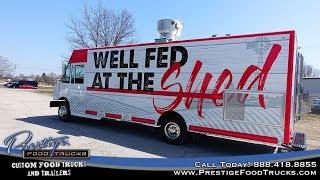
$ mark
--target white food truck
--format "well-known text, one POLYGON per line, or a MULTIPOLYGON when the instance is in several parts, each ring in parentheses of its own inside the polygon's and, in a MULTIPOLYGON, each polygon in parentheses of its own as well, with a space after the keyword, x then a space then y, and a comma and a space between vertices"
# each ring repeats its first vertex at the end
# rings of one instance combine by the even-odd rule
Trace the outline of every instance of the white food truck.
POLYGON ((161 36, 155 43, 136 44, 73 50, 69 63, 64 65, 62 79, 55 86, 53 99, 50 103, 50 107, 59 107, 58 112, 60 120, 68 121, 71 116, 89 118, 99 120, 103 119, 137 123, 158 128, 165 141, 171 144, 183 144, 192 132, 216 137, 268 145, 278 148, 289 150, 301 150, 306 149, 306 138, 304 133, 294 131, 294 124, 299 118, 300 107, 301 77, 303 56, 297 52, 296 36, 295 31, 288 31, 238 35, 215 36, 208 38, 184 40, 174 40, 181 29, 180 21, 167 19, 158 21, 158 30, 161 36))

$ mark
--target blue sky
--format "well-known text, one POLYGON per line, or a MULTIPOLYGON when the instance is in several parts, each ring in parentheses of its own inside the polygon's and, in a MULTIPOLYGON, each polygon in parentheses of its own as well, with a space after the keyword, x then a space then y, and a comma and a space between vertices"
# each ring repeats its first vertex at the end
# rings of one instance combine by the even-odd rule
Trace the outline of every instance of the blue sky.
MULTIPOLYGON (((320 48, 319 41, 320 25, 319 21, 320 15, 320 1, 316 0, 303 1, 283 0, 222 0, 200 0, 196 1, 188 0, 163 0, 159 1, 143 0, 105 0, 104 5, 117 11, 125 8, 132 12, 135 18, 138 37, 140 42, 151 42, 157 37, 156 24, 157 20, 163 18, 176 18, 182 20, 184 24, 184 28, 181 39, 187 39, 199 37, 209 37, 213 34, 223 35, 227 33, 236 34, 241 34, 285 30, 297 30, 298 42, 306 62, 320 68, 320 48)), ((97 3, 97 1, 73 0, 59 0, 51 1, 31 0, 25 1, 11 0, 9 1, 2 1, 0 5, 0 55, 7 57, 17 65, 17 73, 34 74, 51 71, 56 73, 60 73, 62 56, 67 55, 69 52, 66 36, 67 29, 65 25, 68 21, 71 15, 77 16, 84 3, 91 4, 97 3)))

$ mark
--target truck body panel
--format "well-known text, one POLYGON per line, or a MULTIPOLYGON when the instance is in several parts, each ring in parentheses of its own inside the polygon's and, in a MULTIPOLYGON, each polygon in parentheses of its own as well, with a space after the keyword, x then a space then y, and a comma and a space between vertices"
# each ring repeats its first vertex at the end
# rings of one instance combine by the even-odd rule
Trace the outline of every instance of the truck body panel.
POLYGON ((158 126, 159 117, 170 110, 182 115, 189 131, 209 135, 278 146, 291 143, 294 123, 298 114, 297 110, 299 101, 295 98, 300 94, 297 88, 301 77, 296 75, 301 67, 297 67, 296 44, 295 31, 279 32, 242 35, 178 41, 163 43, 154 43, 109 47, 75 50, 70 59, 69 70, 69 83, 60 82, 55 88, 54 99, 66 98, 69 102, 71 115, 100 120, 98 119, 106 118, 137 123, 152 126, 158 126), (83 79, 77 78, 77 67, 83 67, 83 79))

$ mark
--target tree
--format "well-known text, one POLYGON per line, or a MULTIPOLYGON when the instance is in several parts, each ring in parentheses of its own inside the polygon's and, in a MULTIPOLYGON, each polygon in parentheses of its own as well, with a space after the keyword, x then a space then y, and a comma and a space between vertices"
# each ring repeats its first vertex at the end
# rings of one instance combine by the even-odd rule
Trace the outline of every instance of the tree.
POLYGON ((35 80, 38 82, 42 82, 42 77, 40 75, 36 75, 35 80))
POLYGON ((305 64, 303 66, 303 77, 319 77, 320 73, 319 69, 318 69, 311 65, 305 64))
POLYGON ((66 25, 69 30, 67 35, 67 39, 70 44, 72 48, 85 48, 106 46, 122 44, 129 44, 135 42, 134 35, 135 37, 135 24, 133 16, 128 10, 123 10, 119 13, 112 10, 104 7, 102 2, 100 2, 94 7, 88 7, 86 4, 81 11, 81 18, 70 17, 70 22, 66 25))
POLYGON ((52 85, 56 84, 56 82, 59 77, 54 73, 49 73, 47 76, 45 84, 46 83, 52 85))
POLYGON ((15 67, 11 61, 9 61, 9 59, 5 57, 1 56, 0 57, 0 77, 9 76, 11 76, 14 71, 15 71, 15 67))
POLYGON ((18 79, 25 79, 26 77, 27 76, 22 73, 21 72, 18 76, 18 79))
POLYGON ((54 73, 50 72, 52 73, 42 73, 41 77, 40 75, 33 76, 34 79, 40 83, 42 83, 50 85, 54 85, 57 81, 58 78, 59 80, 59 76, 54 73))
POLYGON ((41 78, 41 82, 45 82, 43 83, 47 82, 47 77, 46 73, 42 73, 41 78))

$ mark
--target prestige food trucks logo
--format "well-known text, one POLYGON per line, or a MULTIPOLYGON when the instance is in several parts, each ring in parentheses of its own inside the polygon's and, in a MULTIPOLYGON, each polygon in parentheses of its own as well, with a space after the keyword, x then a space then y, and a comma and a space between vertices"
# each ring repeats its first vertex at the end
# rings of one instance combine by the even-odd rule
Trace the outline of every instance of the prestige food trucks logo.
POLYGON ((23 157, 28 158, 80 158, 89 157, 89 150, 85 150, 59 149, 57 148, 65 146, 70 146, 69 138, 68 136, 54 137, 48 137, 36 142, 32 142, 33 137, 33 133, 30 131, 20 131, 8 136, 4 141, 4 143, 7 147, 7 153, 10 155, 13 149, 22 149, 23 153, 23 157))
MULTIPOLYGON (((268 52, 263 64, 259 65, 252 64, 247 67, 244 71, 238 82, 234 82, 232 70, 225 68, 218 77, 213 77, 212 73, 208 72, 205 73, 199 86, 195 87, 194 83, 199 74, 203 64, 200 59, 196 59, 187 83, 186 87, 183 87, 181 82, 168 83, 169 78, 177 80, 181 73, 181 69, 188 61, 188 51, 185 47, 180 46, 149 48, 145 48, 145 58, 143 63, 136 63, 134 57, 135 52, 133 48, 129 52, 129 64, 124 63, 125 50, 120 50, 93 52, 94 62, 95 69, 119 69, 118 73, 102 72, 96 72, 93 80, 92 86, 87 88, 89 90, 136 94, 145 94, 159 96, 169 96, 174 98, 168 105, 162 106, 157 105, 153 97, 153 105, 155 110, 160 114, 169 111, 173 111, 184 99, 184 105, 189 110, 194 99, 198 99, 197 110, 199 117, 203 117, 202 108, 204 99, 210 99, 215 106, 223 106, 222 101, 217 101, 222 99, 224 89, 228 89, 233 84, 237 84, 236 90, 251 90, 255 85, 258 91, 263 91, 268 74, 279 54, 281 50, 281 45, 277 44, 273 44, 268 52), (154 72, 122 72, 120 71, 127 68, 132 69, 141 67, 147 69, 151 68, 166 69, 162 76, 160 83, 161 90, 153 90, 154 80, 154 72), (118 87, 109 87, 110 78, 117 78, 119 83, 118 87), (209 87, 210 82, 215 80, 215 84, 211 93, 206 93, 209 87), (127 89, 123 89, 126 81, 128 84, 127 89), (133 85, 136 85, 136 89, 133 89, 133 85), (157 63, 150 63, 155 60, 157 63), (104 83, 102 80, 104 77, 104 83), (171 89, 177 89, 174 91, 171 89), (178 54, 180 58, 178 59, 178 54)), ((258 96, 259 103, 262 108, 266 108, 264 94, 258 96)), ((237 94, 237 101, 244 102, 249 94, 237 94)))

